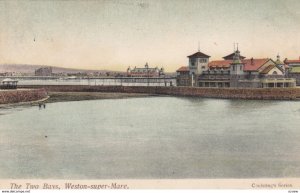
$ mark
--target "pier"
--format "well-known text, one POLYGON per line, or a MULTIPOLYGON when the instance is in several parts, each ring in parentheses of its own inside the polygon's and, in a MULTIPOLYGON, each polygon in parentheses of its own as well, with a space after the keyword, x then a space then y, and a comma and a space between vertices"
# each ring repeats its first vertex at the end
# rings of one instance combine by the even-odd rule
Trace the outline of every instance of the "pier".
POLYGON ((5 77, 0 77, 0 80, 6 78, 10 78, 14 80, 18 80, 18 85, 111 85, 132 86, 176 86, 176 81, 175 77, 65 77, 43 76, 13 76, 9 77, 7 76, 5 77))

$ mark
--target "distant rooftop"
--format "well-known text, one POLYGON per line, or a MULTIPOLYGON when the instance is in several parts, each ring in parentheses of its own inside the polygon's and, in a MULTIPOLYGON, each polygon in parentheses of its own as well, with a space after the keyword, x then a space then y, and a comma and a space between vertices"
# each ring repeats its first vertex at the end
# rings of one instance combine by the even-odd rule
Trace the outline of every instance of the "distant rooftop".
POLYGON ((290 60, 286 59, 285 61, 284 59, 284 63, 288 64, 293 63, 300 63, 300 59, 296 60, 290 60))
MULTIPOLYGON (((223 57, 224 60, 233 60, 233 58, 235 54, 235 52, 232 53, 228 55, 223 57)), ((239 55, 240 59, 244 59, 247 58, 241 55, 240 56, 239 55)))
POLYGON ((195 53, 186 57, 190 58, 209 58, 210 56, 203 53, 199 51, 195 53))
POLYGON ((188 72, 189 70, 189 68, 185 66, 180 67, 178 70, 175 71, 180 72, 188 72))

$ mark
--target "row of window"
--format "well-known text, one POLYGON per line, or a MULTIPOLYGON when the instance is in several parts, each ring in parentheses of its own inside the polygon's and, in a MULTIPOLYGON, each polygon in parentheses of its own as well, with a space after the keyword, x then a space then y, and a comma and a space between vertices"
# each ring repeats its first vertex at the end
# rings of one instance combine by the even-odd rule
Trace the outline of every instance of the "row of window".
MULTIPOLYGON (((201 63, 207 63, 208 61, 208 59, 202 58, 198 59, 198 62, 201 63)), ((197 59, 191 59, 191 63, 194 64, 197 62, 197 59)))
MULTIPOLYGON (((232 65, 232 70, 235 71, 236 70, 236 66, 234 65, 232 65)), ((243 70, 241 65, 240 67, 240 71, 242 71, 243 70)))

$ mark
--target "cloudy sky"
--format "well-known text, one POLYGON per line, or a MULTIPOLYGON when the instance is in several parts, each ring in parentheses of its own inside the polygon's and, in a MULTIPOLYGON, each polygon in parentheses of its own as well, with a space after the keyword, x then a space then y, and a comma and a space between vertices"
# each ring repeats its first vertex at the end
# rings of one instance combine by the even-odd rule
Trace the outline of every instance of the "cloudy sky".
POLYGON ((0 63, 13 64, 41 64, 75 68, 96 69, 124 70, 129 66, 142 66, 147 62, 152 66, 162 66, 168 71, 174 71, 180 66, 188 64, 186 56, 197 52, 199 40, 201 52, 210 55, 212 59, 219 59, 223 56, 229 54, 233 51, 233 43, 238 41, 241 54, 249 58, 269 57, 274 59, 278 53, 284 58, 295 59, 300 56, 300 0, 148 0, 139 0, 57 1, 5 1, 0 1, 0 63))

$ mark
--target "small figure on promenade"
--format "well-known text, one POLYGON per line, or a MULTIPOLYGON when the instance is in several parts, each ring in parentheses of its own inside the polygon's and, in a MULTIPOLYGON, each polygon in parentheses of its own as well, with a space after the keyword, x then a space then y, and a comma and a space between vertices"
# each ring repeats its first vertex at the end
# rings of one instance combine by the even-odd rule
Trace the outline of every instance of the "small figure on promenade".
POLYGON ((40 102, 39 104, 39 108, 40 110, 42 106, 40 102))
POLYGON ((44 110, 46 108, 46 104, 44 102, 43 106, 44 110))

